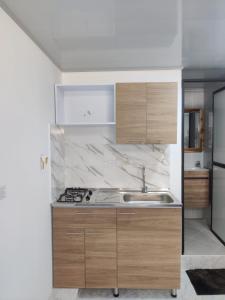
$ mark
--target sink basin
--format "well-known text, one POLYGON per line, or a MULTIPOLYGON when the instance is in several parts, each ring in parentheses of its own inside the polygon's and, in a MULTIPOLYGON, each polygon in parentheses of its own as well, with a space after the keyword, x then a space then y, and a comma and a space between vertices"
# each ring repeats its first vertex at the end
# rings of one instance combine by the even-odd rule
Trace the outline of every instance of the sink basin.
POLYGON ((135 192, 131 193, 125 193, 123 196, 124 203, 125 202, 133 204, 137 203, 141 204, 143 203, 148 204, 146 203, 153 204, 169 204, 174 202, 173 198, 166 192, 152 192, 146 193, 138 192, 135 192))

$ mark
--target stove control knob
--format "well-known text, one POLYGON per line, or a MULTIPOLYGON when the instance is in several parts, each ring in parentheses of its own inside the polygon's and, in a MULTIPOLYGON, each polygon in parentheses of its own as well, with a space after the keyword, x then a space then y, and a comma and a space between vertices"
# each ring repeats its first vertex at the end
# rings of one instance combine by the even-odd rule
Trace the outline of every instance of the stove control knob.
POLYGON ((88 193, 90 195, 90 197, 93 193, 90 189, 88 193))
POLYGON ((86 196, 86 200, 89 201, 90 200, 90 196, 86 196))

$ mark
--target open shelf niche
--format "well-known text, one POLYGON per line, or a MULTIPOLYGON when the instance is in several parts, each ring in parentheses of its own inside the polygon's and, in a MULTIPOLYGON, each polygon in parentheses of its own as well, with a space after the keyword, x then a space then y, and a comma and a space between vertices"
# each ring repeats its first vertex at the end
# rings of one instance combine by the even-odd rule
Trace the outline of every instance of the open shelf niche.
POLYGON ((94 126, 109 125, 115 125, 115 108, 114 85, 55 85, 55 102, 56 124, 59 125, 94 126))

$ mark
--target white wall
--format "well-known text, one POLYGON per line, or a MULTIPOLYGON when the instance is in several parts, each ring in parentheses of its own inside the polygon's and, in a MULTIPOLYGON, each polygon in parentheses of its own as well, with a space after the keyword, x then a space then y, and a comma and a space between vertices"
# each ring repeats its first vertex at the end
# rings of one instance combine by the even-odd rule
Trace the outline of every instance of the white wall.
POLYGON ((181 200, 181 102, 181 70, 176 69, 174 70, 161 70, 139 71, 123 71, 101 72, 68 72, 62 73, 62 84, 78 84, 82 85, 91 84, 113 84, 117 82, 143 82, 147 81, 151 82, 174 82, 174 81, 178 83, 178 115, 177 138, 177 145, 170 145, 170 189, 179 200, 181 200))
POLYGON ((0 8, 0 39, 1 43, 0 52, 0 136, 1 140, 0 149, 0 186, 6 186, 5 197, 1 187, 0 208, 0 300, 47 300, 52 285, 51 278, 51 228, 49 188, 49 169, 45 171, 40 171, 39 155, 49 153, 49 144, 48 123, 54 120, 54 82, 60 82, 60 72, 41 51, 7 15, 0 8))

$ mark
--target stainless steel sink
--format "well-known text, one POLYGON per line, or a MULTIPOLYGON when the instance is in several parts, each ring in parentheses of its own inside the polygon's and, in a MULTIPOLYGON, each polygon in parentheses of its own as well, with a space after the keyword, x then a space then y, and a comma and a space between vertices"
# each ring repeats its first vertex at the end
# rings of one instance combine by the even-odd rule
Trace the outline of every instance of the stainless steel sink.
POLYGON ((165 192, 150 192, 146 193, 138 192, 133 192, 131 193, 124 193, 123 198, 124 202, 126 202, 132 204, 170 204, 174 202, 173 198, 171 197, 169 193, 165 192))

